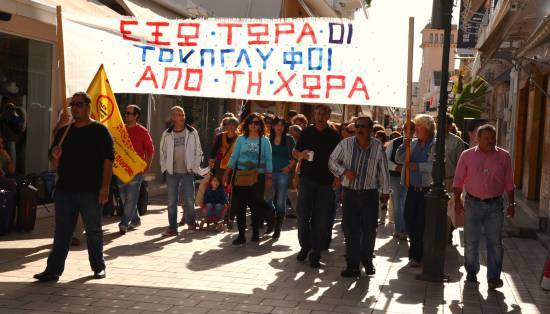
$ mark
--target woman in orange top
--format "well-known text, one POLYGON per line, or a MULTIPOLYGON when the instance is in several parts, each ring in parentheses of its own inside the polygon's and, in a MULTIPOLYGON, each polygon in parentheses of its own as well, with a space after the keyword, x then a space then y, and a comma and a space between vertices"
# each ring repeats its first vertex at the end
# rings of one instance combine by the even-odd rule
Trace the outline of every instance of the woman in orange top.
POLYGON ((217 135, 214 140, 214 144, 211 153, 211 158, 208 163, 213 170, 214 175, 221 179, 227 167, 230 158, 233 151, 234 143, 238 136, 237 129, 239 122, 235 117, 227 117, 222 120, 222 125, 225 131, 217 135))

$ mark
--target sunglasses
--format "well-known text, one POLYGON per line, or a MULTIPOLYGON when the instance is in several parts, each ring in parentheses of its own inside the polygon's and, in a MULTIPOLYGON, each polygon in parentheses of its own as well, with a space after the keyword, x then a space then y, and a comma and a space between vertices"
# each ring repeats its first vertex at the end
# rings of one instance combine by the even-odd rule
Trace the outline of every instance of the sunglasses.
POLYGON ((78 108, 81 108, 89 104, 82 102, 71 102, 70 105, 78 108))
POLYGON ((125 114, 126 115, 135 115, 135 113, 126 111, 125 114))
POLYGON ((255 120, 250 123, 249 124, 253 125, 258 126, 262 123, 259 122, 261 121, 255 120))
POLYGON ((359 129, 366 128, 367 128, 367 125, 365 124, 355 124, 355 127, 359 129))

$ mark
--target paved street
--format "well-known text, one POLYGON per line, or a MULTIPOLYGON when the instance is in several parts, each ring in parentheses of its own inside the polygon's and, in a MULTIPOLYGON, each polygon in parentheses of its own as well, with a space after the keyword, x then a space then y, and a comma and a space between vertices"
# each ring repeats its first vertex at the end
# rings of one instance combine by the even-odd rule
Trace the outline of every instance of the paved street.
MULTIPOLYGON (((461 266, 463 250, 462 244, 447 250, 447 268, 451 282, 443 284, 426 283, 413 279, 418 271, 406 267, 407 245, 391 238, 391 226, 379 228, 375 264, 377 272, 373 278, 362 277, 358 280, 342 279, 339 274, 344 265, 344 248, 339 222, 333 231, 337 236, 330 251, 323 256, 321 270, 313 270, 308 265, 297 262, 295 256, 298 246, 294 219, 287 219, 281 239, 275 242, 265 237, 260 244, 247 243, 244 247, 231 246, 232 233, 215 233, 203 231, 183 232, 176 238, 164 238, 160 236, 167 222, 166 212, 163 206, 150 206, 149 214, 143 217, 142 227, 123 236, 117 233, 117 222, 114 218, 105 220, 104 233, 108 277, 103 280, 92 280, 84 244, 69 253, 65 272, 57 284, 33 284, 32 275, 44 269, 51 242, 53 220, 49 218, 39 220, 35 232, 28 234, 14 234, 0 239, 0 313, 34 312, 147 313, 155 311, 173 313, 421 313, 550 313, 550 294, 540 289, 539 280, 546 252, 536 240, 512 238, 505 239, 504 288, 489 293, 485 279, 485 266, 479 275, 480 288, 464 283, 465 273, 461 266)), ((461 243, 461 233, 455 230, 455 243, 461 243)))

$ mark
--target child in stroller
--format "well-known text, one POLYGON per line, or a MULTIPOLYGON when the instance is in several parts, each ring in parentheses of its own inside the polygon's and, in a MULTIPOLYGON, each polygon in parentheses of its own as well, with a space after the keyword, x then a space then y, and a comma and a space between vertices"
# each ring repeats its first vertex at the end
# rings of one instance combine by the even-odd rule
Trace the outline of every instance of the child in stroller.
POLYGON ((228 200, 226 192, 222 186, 219 179, 215 175, 210 177, 209 185, 204 195, 203 208, 203 218, 200 224, 200 229, 214 230, 223 231, 225 230, 224 219, 228 206, 228 200), (208 229, 211 224, 214 229, 208 229))

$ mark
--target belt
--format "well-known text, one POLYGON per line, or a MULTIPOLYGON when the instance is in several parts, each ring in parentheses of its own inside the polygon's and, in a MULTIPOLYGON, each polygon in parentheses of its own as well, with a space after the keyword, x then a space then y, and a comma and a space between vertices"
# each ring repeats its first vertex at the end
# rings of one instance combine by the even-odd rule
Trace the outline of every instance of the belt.
POLYGON ((417 192, 427 193, 428 192, 430 188, 428 187, 418 187, 411 186, 407 189, 417 192))
POLYGON ((492 202, 498 200, 502 198, 502 196, 498 196, 490 198, 482 199, 474 196, 469 193, 467 193, 467 195, 468 197, 473 199, 474 200, 487 203, 492 202))

